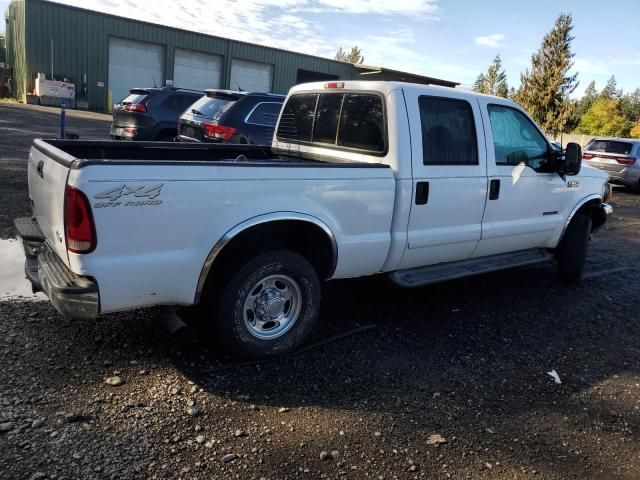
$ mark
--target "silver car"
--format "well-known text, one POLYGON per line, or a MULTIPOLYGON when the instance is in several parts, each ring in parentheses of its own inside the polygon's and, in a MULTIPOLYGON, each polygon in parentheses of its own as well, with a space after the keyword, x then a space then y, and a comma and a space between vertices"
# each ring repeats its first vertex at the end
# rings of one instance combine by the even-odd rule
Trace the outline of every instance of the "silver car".
POLYGON ((583 160, 587 161, 589 165, 607 172, 610 176, 610 182, 627 186, 640 192, 640 140, 636 139, 602 138, 595 138, 584 147, 583 154, 583 160))

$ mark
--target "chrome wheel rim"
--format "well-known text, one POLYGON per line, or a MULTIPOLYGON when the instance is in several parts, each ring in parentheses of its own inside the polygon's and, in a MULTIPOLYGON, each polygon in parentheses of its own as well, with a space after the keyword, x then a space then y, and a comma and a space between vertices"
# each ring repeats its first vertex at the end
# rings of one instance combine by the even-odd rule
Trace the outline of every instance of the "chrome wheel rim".
POLYGON ((302 294, 297 282, 287 275, 278 274, 269 276, 257 282, 250 290, 244 303, 243 315, 245 324, 249 332, 256 338, 269 340, 277 338, 283 335, 293 327, 300 314, 302 299, 302 294))

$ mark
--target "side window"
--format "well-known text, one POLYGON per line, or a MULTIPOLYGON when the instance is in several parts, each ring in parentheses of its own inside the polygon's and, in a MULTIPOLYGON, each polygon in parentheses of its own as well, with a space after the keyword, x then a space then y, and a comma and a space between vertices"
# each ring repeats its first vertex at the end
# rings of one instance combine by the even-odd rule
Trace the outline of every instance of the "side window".
POLYGON ((500 105, 489 105, 488 110, 493 136, 496 165, 518 165, 523 163, 537 171, 543 170, 547 160, 548 144, 543 136, 523 113, 516 109, 500 105))
POLYGON ((422 131, 423 165, 478 165, 477 138, 473 112, 469 103, 464 100, 427 96, 419 96, 419 105, 422 131))
POLYGON ((313 141, 335 145, 337 136, 338 125, 344 94, 322 94, 319 99, 317 108, 315 124, 314 128, 313 141))
POLYGON ((300 141, 311 142, 311 136, 314 120, 316 105, 318 98, 316 93, 311 95, 297 95, 291 96, 284 107, 278 127, 277 137, 300 141))
POLYGON ((177 111, 180 109, 180 96, 178 95, 169 95, 162 101, 161 106, 162 108, 170 110, 177 111))
POLYGON ((275 127, 282 105, 281 103, 271 102, 261 102, 256 105, 246 120, 247 123, 264 126, 275 127))
POLYGON ((348 94, 343 102, 338 137, 338 145, 358 149, 376 152, 383 152, 385 147, 384 113, 381 96, 366 94, 348 94))

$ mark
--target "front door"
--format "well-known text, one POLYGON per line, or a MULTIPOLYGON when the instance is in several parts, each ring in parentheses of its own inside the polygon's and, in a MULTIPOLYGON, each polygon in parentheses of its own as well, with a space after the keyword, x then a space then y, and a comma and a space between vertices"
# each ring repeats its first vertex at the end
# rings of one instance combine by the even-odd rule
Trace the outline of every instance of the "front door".
POLYGON ((448 90, 441 94, 425 95, 405 90, 409 119, 420 119, 419 127, 411 130, 413 180, 413 194, 408 227, 408 242, 400 268, 408 268, 464 259, 471 256, 481 237, 481 223, 487 192, 486 159, 485 141, 479 108, 476 100, 469 101, 464 93, 448 90))
POLYGON ((528 116, 510 104, 501 104, 499 100, 481 97, 479 101, 484 120, 487 145, 487 164, 489 191, 482 227, 482 238, 473 256, 477 257, 544 246, 549 241, 560 221, 560 213, 566 190, 566 183, 555 171, 549 153, 551 148, 546 138, 528 116))

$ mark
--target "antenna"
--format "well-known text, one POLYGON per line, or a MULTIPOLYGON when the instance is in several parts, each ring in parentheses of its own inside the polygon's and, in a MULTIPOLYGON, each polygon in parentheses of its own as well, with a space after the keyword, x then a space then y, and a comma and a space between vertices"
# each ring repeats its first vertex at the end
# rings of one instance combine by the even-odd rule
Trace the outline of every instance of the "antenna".
POLYGON ((153 76, 153 80, 154 88, 157 88, 156 79, 155 81, 155 76, 153 76))
POLYGON ((236 79, 235 78, 236 85, 237 83, 238 91, 242 92, 243 91, 244 91, 239 84, 238 80, 236 79))

